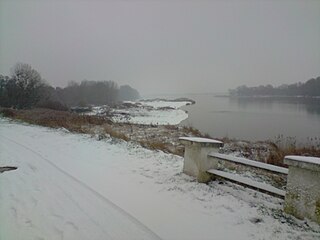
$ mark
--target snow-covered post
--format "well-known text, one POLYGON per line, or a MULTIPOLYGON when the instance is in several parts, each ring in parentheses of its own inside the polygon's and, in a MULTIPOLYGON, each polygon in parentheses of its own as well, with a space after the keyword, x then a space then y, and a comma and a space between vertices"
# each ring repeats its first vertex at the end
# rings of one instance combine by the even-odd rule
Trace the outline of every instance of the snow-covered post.
POLYGON ((289 214, 293 215, 299 219, 308 218, 320 224, 320 158, 311 157, 293 156, 286 156, 283 162, 289 166, 289 170, 287 184, 287 190, 285 198, 285 202, 284 211, 289 214))
POLYGON ((208 152, 218 152, 219 148, 223 146, 223 142, 211 139, 206 138, 190 137, 180 137, 179 139, 181 143, 185 146, 184 161, 183 172, 191 176, 196 177, 198 182, 205 182, 209 181, 211 177, 206 171, 210 169, 210 168, 214 168, 216 163, 208 158, 208 152))

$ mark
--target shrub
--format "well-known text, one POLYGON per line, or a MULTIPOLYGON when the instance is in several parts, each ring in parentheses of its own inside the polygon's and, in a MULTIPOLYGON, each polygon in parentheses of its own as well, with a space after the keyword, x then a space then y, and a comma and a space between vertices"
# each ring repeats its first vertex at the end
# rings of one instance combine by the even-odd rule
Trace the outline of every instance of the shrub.
POLYGON ((169 149, 167 144, 163 142, 157 141, 144 140, 140 140, 139 142, 142 147, 148 148, 154 150, 160 150, 164 152, 172 152, 169 149))
POLYGON ((47 100, 42 102, 41 102, 37 104, 37 107, 42 108, 50 109, 54 110, 63 111, 68 111, 68 107, 65 105, 57 101, 47 100))
POLYGON ((111 126, 108 124, 106 125, 104 125, 104 132, 110 135, 111 137, 124 140, 124 141, 128 141, 130 140, 128 136, 125 135, 125 134, 118 131, 113 130, 111 126))
POLYGON ((285 164, 283 162, 284 157, 288 155, 308 156, 319 157, 320 157, 320 149, 318 149, 312 146, 310 147, 297 147, 293 146, 285 148, 280 148, 275 145, 275 146, 274 150, 271 151, 266 161, 267 163, 276 165, 281 166, 285 166, 285 164))
POLYGON ((14 110, 12 109, 4 108, 0 110, 0 113, 5 117, 12 118, 16 116, 16 114, 14 110))
POLYGON ((194 136, 196 136, 201 137, 202 135, 200 131, 199 130, 192 127, 190 127, 192 126, 186 127, 187 126, 183 127, 183 131, 187 133, 192 134, 194 136))

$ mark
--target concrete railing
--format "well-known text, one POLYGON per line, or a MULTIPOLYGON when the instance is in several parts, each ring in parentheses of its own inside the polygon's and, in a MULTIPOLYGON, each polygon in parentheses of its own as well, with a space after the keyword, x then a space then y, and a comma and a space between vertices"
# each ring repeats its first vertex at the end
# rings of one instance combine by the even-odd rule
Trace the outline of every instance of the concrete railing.
POLYGON ((236 158, 238 159, 230 159, 230 157, 224 157, 220 154, 217 153, 222 146, 223 148, 223 142, 205 138, 182 137, 178 140, 185 146, 183 172, 196 178, 198 182, 206 182, 210 180, 214 177, 211 173, 221 174, 221 176, 231 179, 225 174, 218 170, 218 164, 221 159, 234 162, 248 166, 259 168, 282 174, 288 175, 286 192, 284 192, 285 198, 284 211, 300 219, 308 218, 320 224, 320 158, 295 156, 286 156, 283 162, 289 166, 289 170, 277 167, 273 165, 256 162, 246 159, 236 158))
POLYGON ((320 158, 311 157, 291 156, 286 156, 283 162, 289 166, 289 172, 287 182, 287 190, 286 194, 285 201, 284 211, 300 219, 308 218, 320 224, 320 158))
POLYGON ((223 142, 215 140, 205 138, 187 137, 180 137, 179 140, 185 147, 184 159, 183 172, 187 174, 196 178, 198 182, 206 182, 211 179, 211 175, 206 171, 209 169, 214 167, 214 162, 209 160, 207 156, 208 156, 209 152, 218 152, 221 147, 223 147, 223 142))

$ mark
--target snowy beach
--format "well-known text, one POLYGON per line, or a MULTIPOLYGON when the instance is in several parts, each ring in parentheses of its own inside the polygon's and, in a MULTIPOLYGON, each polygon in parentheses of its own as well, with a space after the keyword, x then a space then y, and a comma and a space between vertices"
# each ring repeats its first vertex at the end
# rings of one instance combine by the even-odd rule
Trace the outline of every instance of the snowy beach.
POLYGON ((92 111, 87 114, 92 115, 100 115, 102 116, 107 113, 111 115, 114 122, 121 123, 143 124, 146 125, 176 125, 189 117, 185 110, 179 109, 183 106, 192 104, 192 100, 180 100, 182 101, 172 100, 155 99, 153 100, 143 100, 135 102, 131 101, 124 101, 123 104, 110 109, 106 106, 101 106, 93 107, 92 111))

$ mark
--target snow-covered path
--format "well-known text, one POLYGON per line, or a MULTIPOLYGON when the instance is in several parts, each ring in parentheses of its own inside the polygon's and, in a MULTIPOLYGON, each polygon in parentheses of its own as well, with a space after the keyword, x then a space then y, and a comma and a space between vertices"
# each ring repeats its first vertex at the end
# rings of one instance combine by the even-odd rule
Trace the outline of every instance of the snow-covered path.
POLYGON ((0 119, 0 165, 17 165, 17 170, 0 174, 0 239, 110 239, 152 239, 157 238, 156 234, 165 239, 319 239, 320 235, 317 228, 313 226, 313 231, 302 222, 292 220, 288 221, 280 212, 282 201, 278 199, 230 184, 219 184, 215 182, 208 185, 197 183, 191 178, 181 173, 182 167, 182 158, 160 152, 150 151, 129 143, 112 140, 98 141, 86 135, 74 134, 42 127, 25 125, 0 119))
POLYGON ((0 135, 2 143, 1 146, 1 157, 12 164, 19 166, 18 173, 10 172, 3 174, 0 179, 0 195, 1 209, 0 214, 1 224, 0 239, 119 239, 160 239, 142 224, 115 205, 103 196, 55 165, 35 151, 28 147, 6 137, 0 135))

